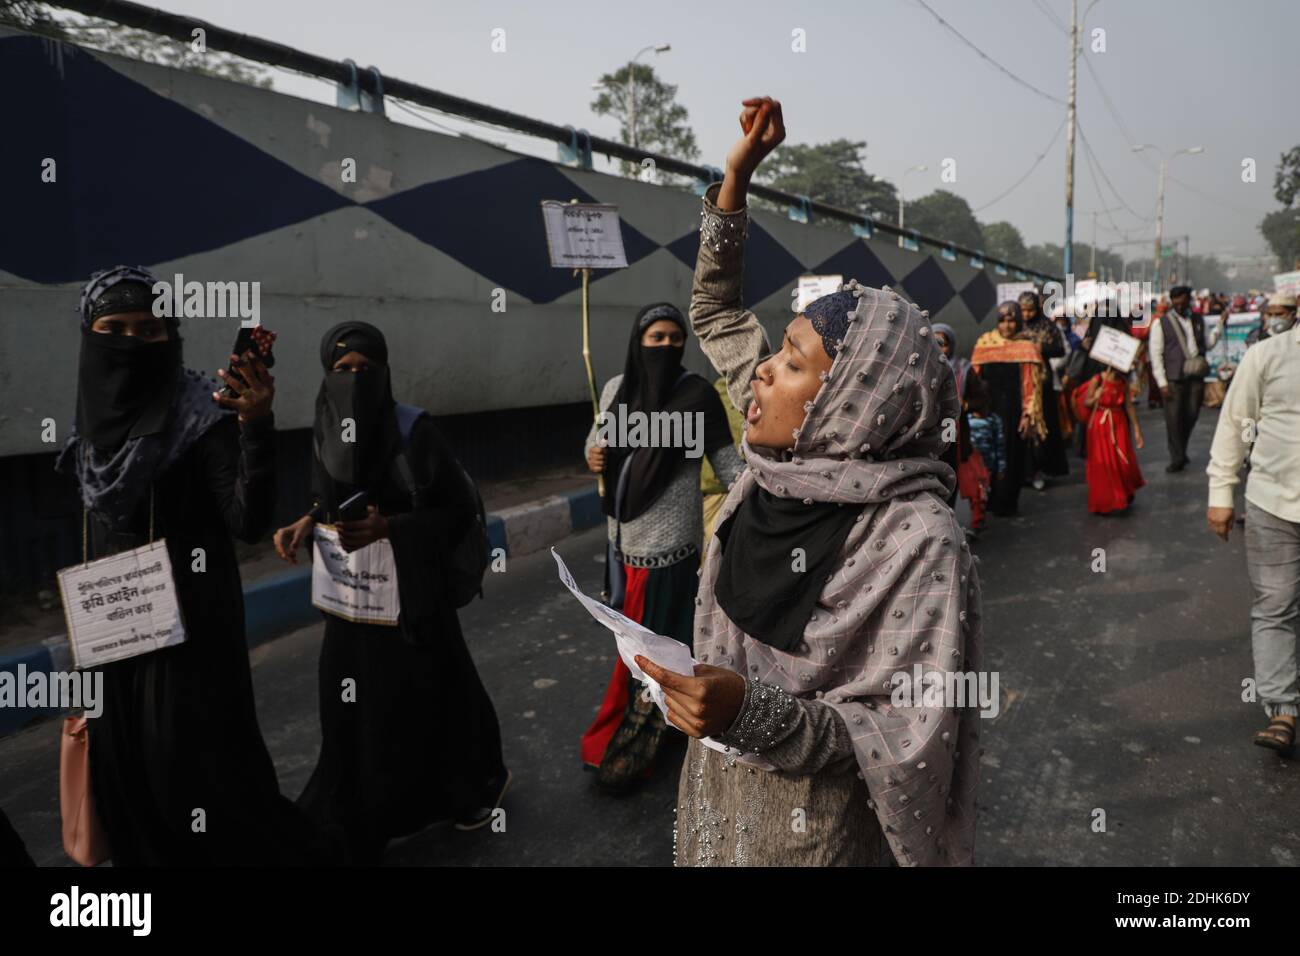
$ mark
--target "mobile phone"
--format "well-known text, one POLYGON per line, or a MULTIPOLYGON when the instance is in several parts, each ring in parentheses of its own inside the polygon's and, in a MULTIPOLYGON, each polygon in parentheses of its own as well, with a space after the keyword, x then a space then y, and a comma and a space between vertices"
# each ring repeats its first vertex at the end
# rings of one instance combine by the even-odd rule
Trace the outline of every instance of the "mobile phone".
POLYGON ((341 504, 338 511, 339 519, 345 521, 353 521, 365 518, 368 512, 368 494, 364 491, 359 491, 341 504))
MULTIPOLYGON (((250 350, 260 359, 264 367, 271 368, 276 363, 272 347, 276 337, 276 333, 262 326, 245 327, 241 325, 231 353, 241 357, 250 350)), ((235 373, 235 365, 232 361, 228 366, 228 373, 235 373)), ((232 394, 228 387, 223 387, 222 392, 228 396, 232 394)))

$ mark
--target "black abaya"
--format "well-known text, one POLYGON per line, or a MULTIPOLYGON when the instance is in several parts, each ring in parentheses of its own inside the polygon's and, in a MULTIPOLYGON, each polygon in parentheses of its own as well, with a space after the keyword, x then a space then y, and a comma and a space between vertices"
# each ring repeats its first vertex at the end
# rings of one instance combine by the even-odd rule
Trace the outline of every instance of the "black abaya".
MULTIPOLYGON (((369 499, 387 519, 397 572, 401 615, 397 627, 355 623, 327 614, 319 668, 322 745, 317 767, 298 802, 319 822, 343 827, 355 863, 377 863, 388 840, 441 821, 464 819, 495 800, 505 774, 497 716, 464 640, 455 606, 443 596, 441 584, 449 541, 457 540, 472 519, 474 503, 454 470, 457 466, 428 415, 419 417, 412 431, 408 456, 421 491, 421 507, 413 510, 411 496, 393 467, 384 470, 369 499), (342 681, 355 680, 354 700, 344 701, 342 681)), ((330 479, 317 468, 317 501, 342 500, 351 489, 321 489, 330 479)))
POLYGON ((1014 515, 1017 510, 1022 480, 1028 457, 1028 442, 1019 435, 1018 427, 1023 412, 1021 389, 1021 367, 1019 363, 999 362, 982 365, 978 373, 989 389, 992 411, 1002 419, 1006 462, 1006 468, 1002 477, 992 476, 989 510, 995 515, 1003 516, 1014 515))
MULTIPOLYGON (((321 833, 293 803, 280 794, 275 770, 258 727, 245 634, 241 582, 231 536, 253 543, 268 529, 274 501, 273 426, 265 419, 240 430, 233 415, 219 421, 154 481, 155 537, 165 537, 187 637, 181 645, 104 665, 104 713, 89 723, 89 755, 93 794, 117 866, 252 864, 279 865, 331 862, 332 851, 321 833)), ((144 493, 126 531, 111 532, 91 515, 92 559, 147 543, 151 495, 144 493)))
POLYGON ((19 836, 10 823, 4 812, 0 809, 0 868, 34 867, 35 864, 19 836))

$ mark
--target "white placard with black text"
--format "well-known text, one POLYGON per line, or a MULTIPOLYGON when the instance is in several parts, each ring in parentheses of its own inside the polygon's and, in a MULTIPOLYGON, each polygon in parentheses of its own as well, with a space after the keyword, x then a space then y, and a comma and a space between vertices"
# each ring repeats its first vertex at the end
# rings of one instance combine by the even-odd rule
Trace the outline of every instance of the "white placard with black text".
POLYGON ((1096 339, 1089 353, 1089 357, 1101 363, 1112 367, 1124 373, 1131 371, 1141 343, 1138 339, 1109 326, 1101 326, 1096 339))
POLYGON ((594 268, 611 269, 628 267, 622 238, 617 205, 586 203, 570 203, 548 200, 541 203, 551 266, 561 268, 594 268))
POLYGON ((316 524, 313 530, 312 602, 318 609, 353 622, 393 626, 398 623, 400 604, 394 555, 389 540, 381 539, 353 552, 346 552, 340 544, 337 530, 332 525, 316 524))
POLYGON ((163 539, 142 547, 60 570, 57 575, 74 663, 78 669, 89 668, 183 643, 186 639, 168 553, 163 539))

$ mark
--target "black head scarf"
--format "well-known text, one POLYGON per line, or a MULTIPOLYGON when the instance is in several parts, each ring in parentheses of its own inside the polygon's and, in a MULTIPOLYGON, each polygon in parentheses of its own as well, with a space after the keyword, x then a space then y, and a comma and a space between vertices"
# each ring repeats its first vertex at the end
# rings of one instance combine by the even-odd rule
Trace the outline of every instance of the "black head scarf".
MULTIPOLYGON (((683 347, 642 345, 642 334, 654 323, 667 318, 687 333, 687 322, 678 308, 669 303, 656 303, 640 309, 632 326, 622 380, 609 412, 620 417, 633 412, 679 412, 685 414, 704 413, 703 449, 706 454, 732 442, 725 412, 715 388, 698 375, 683 374, 683 347)), ((627 448, 610 446, 607 450, 604 474, 606 493, 601 505, 605 514, 623 521, 635 519, 651 507, 670 483, 685 457, 685 448, 627 448), (623 481, 620 507, 615 514, 615 500, 624 466, 628 474, 623 481)))
POLYGON ((55 464, 58 471, 73 471, 78 477, 84 505, 117 531, 129 525, 136 505, 155 477, 170 466, 214 424, 229 413, 211 399, 217 383, 196 372, 183 368, 178 319, 167 317, 168 340, 149 344, 135 338, 91 331, 94 321, 102 316, 153 310, 155 276, 141 267, 119 266, 94 274, 83 289, 77 309, 82 329, 75 428, 55 464))
POLYGON ((325 505, 331 511, 357 490, 375 490, 397 450, 400 442, 394 411, 387 347, 383 334, 370 323, 351 321, 335 326, 326 333, 321 342, 320 358, 325 374, 317 397, 314 430, 315 460, 327 477, 319 482, 325 505), (350 351, 359 352, 377 366, 360 372, 334 371, 332 366, 350 351))

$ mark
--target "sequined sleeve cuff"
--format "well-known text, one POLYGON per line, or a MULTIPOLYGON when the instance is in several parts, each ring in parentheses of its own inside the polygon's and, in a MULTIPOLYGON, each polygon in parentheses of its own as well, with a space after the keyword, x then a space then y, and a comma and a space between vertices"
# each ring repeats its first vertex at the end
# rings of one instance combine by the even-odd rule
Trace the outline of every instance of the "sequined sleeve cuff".
POLYGON ((797 702, 793 696, 778 687, 753 680, 747 680, 744 701, 732 726, 717 738, 722 743, 746 753, 760 754, 779 743, 795 715, 797 702))
POLYGON ((747 235, 748 225, 747 207, 732 211, 722 211, 714 203, 722 184, 716 182, 706 190, 703 200, 701 228, 701 243, 720 257, 742 250, 747 235))

